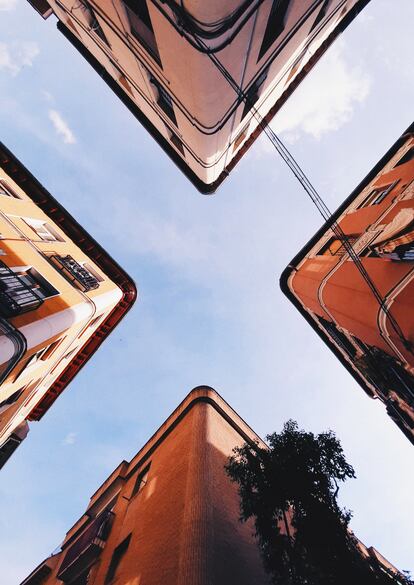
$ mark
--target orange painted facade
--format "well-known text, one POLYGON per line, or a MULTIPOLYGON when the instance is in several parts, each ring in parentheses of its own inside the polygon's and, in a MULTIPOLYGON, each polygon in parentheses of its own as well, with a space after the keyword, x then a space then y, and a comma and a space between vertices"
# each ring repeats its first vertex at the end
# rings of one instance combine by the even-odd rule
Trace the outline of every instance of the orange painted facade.
MULTIPOLYGON (((181 170, 202 193, 211 193, 217 188, 260 134, 261 127, 251 108, 252 104, 263 119, 270 120, 334 40, 370 0, 188 0, 184 3, 176 0, 30 0, 30 4, 45 18, 55 15, 58 20, 58 28, 151 134, 181 170), (213 60, 217 59, 232 78, 233 86, 213 60)), ((138 140, 132 130, 128 140, 138 140)))
MULTIPOLYGON (((264 443, 212 388, 201 386, 193 390, 130 462, 123 461, 92 496, 85 512, 68 532, 59 550, 46 559, 23 581, 21 585, 221 585, 270 585, 270 579, 264 572, 257 544, 253 535, 254 528, 251 522, 240 523, 238 487, 227 477, 224 467, 235 446, 255 441, 263 448, 264 443)), ((398 575, 398 570, 372 547, 368 548, 359 542, 360 553, 370 565, 398 575)))
POLYGON ((39 420, 78 370, 108 334, 131 305, 135 297, 135 287, 132 281, 118 266, 28 172, 4 146, 0 145, 0 468, 28 433, 28 421, 39 420))
POLYGON ((410 440, 414 444, 414 124, 403 135, 338 211, 335 218, 379 295, 379 300, 341 240, 329 226, 325 226, 292 261, 282 276, 281 283, 284 291, 360 383, 369 395, 385 403, 388 413, 410 440))

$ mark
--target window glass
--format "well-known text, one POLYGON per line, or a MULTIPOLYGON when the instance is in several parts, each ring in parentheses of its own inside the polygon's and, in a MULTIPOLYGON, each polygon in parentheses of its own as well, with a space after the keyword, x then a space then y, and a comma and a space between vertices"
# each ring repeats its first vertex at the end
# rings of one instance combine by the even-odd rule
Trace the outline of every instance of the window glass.
POLYGON ((288 8, 289 8, 290 0, 274 0, 270 13, 259 54, 258 60, 260 60, 262 57, 281 34, 284 30, 285 26, 288 8))
POLYGON ((134 486, 131 496, 132 497, 137 493, 141 491, 145 486, 148 480, 148 476, 149 474, 151 463, 150 463, 140 472, 139 472, 135 483, 134 486))
POLYGON ((81 0, 81 4, 80 6, 83 13, 90 28, 106 45, 110 46, 105 34, 99 22, 93 9, 87 0, 81 0))
POLYGON ((116 575, 117 570, 120 564, 122 559, 126 553, 130 542, 131 537, 131 533, 115 548, 106 576, 105 581, 105 585, 109 584, 113 580, 116 575))
POLYGON ((124 0, 124 4, 127 14, 131 30, 131 34, 138 40, 160 66, 162 66, 157 44, 149 13, 146 0, 124 0))
POLYGON ((2 179, 0 181, 0 195, 6 196, 18 199, 20 199, 20 198, 15 192, 8 184, 7 182, 2 179))
POLYGON ((61 235, 49 224, 45 221, 36 219, 28 218, 22 218, 25 223, 37 234, 39 238, 45 241, 64 241, 61 235))

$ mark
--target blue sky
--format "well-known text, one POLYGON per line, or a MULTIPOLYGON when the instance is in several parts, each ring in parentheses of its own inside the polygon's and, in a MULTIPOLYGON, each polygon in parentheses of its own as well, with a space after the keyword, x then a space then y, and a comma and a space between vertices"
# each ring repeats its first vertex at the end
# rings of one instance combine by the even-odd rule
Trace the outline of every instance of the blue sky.
MULTIPOLYGON (((281 428, 284 421, 294 417, 302 427, 319 432, 331 427, 338 435, 358 477, 341 490, 341 501, 354 512, 351 528, 368 545, 373 545, 400 568, 414 570, 412 521, 413 449, 377 402, 370 401, 278 289, 278 278, 286 264, 323 223, 304 193, 262 137, 213 197, 199 195, 111 92, 57 30, 52 19, 44 22, 24 0, 0 0, 0 139, 130 273, 138 284, 140 297, 133 310, 45 416, 2 471, 0 486, 0 583, 15 585, 61 542, 67 529, 82 514, 91 494, 121 460, 131 458, 193 386, 211 384, 261 436, 281 428)), ((414 67, 412 59, 412 27, 414 6, 411 0, 373 0, 319 63, 273 123, 332 209, 336 208, 412 121, 414 67)))

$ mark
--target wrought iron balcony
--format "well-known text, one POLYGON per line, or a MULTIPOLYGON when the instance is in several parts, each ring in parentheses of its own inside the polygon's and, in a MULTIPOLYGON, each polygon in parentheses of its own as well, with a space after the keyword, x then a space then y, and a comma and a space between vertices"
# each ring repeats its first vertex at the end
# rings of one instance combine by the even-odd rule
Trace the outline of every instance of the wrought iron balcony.
POLYGON ((106 510, 93 520, 73 543, 69 545, 60 567, 57 577, 65 583, 69 583, 86 569, 94 563, 101 553, 109 533, 114 515, 111 511, 106 510))
POLYGON ((6 317, 12 317, 28 311, 33 310, 39 307, 43 301, 30 286, 26 283, 6 265, 0 260, 0 309, 2 314, 6 317))
POLYGON ((70 255, 63 256, 53 255, 49 258, 54 265, 67 279, 84 292, 85 292, 99 288, 99 281, 85 268, 80 264, 70 255))

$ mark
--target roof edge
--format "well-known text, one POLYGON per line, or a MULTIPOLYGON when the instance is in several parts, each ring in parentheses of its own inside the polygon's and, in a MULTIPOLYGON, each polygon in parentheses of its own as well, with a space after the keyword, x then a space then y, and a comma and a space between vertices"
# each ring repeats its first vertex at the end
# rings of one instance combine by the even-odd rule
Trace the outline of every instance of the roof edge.
POLYGON ((131 476, 138 468, 148 460, 157 448, 192 409, 196 405, 201 403, 208 404, 214 408, 238 434, 242 437, 244 441, 253 445, 258 442, 261 447, 266 448, 266 444, 254 431, 221 396, 216 390, 209 386, 201 385, 192 389, 137 453, 130 462, 137 460, 128 472, 127 477, 131 476))

